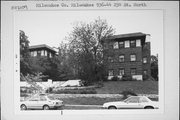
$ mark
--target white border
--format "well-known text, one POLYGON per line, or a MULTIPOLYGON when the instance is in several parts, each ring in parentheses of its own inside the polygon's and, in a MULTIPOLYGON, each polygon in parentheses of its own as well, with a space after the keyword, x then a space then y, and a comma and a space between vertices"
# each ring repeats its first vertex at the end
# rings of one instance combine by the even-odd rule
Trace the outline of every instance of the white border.
MULTIPOLYGON (((161 89, 159 90, 160 94, 165 94, 162 99, 159 98, 160 101, 165 99, 165 104, 161 106, 165 106, 164 111, 158 111, 162 114, 152 114, 147 112, 143 115, 139 110, 139 113, 133 111, 133 113, 129 113, 127 112, 128 116, 124 116, 125 113, 119 114, 115 114, 115 111, 111 111, 114 113, 110 113, 105 111, 102 113, 114 115, 109 118, 121 119, 119 118, 128 119, 132 115, 137 116, 132 119, 146 118, 145 119, 167 119, 173 118, 178 119, 178 115, 179 111, 178 107, 179 101, 178 103, 179 98, 177 97, 179 94, 178 88, 179 88, 177 79, 179 79, 178 74, 179 69, 177 68, 178 60, 178 55, 175 53, 178 52, 178 37, 177 37, 179 29, 177 29, 178 19, 178 2, 146 2, 150 4, 150 9, 164 9, 164 14, 165 14, 164 18, 165 22, 164 27, 165 27, 164 36, 165 40, 163 45, 165 56, 162 55, 160 58, 164 59, 164 63, 160 63, 160 71, 159 76, 163 75, 162 80, 163 84, 159 83, 159 88, 164 87, 164 91, 161 89), (171 39, 174 38, 174 42, 169 42, 169 39, 171 39), (163 74, 162 70, 165 70, 165 73, 163 74), (172 77, 173 77, 174 81, 172 83, 172 77), (172 71, 167 70, 171 69, 172 71), (171 56, 169 59, 169 55, 171 56), (173 58, 173 62, 171 61, 173 58), (173 70, 172 68, 173 65, 173 70), (175 76, 170 76, 171 75, 175 76), (164 82, 165 79, 165 84, 164 82)), ((57 116, 47 116, 49 115, 53 115, 55 111, 51 114, 51 111, 48 111, 48 115, 46 111, 35 111, 36 115, 44 115, 39 117, 35 116, 32 116, 33 112, 25 112, 19 116, 14 113, 13 105, 15 105, 15 109, 18 106, 16 101, 13 100, 13 95, 15 99, 18 95, 19 96, 15 89, 16 89, 20 86, 14 86, 15 81, 13 79, 17 77, 14 73, 14 69, 7 69, 13 67, 16 62, 16 59, 12 65, 12 61, 15 57, 12 51, 14 46, 13 42, 13 34, 12 23, 13 19, 12 15, 14 11, 10 10, 11 5, 16 5, 27 4, 27 2, 2 2, 3 9, 2 10, 2 20, 3 18, 2 25, 2 38, 1 36, 2 44, 2 80, 1 84, 2 88, 2 112, 3 118, 8 119, 31 119, 42 118, 47 119, 51 118, 58 119, 61 117, 57 116), (8 109, 4 107, 8 105, 8 109), (6 90, 6 88, 10 89, 7 91, 6 90), (26 114, 27 116, 22 116, 26 114)), ((86 112, 81 110, 79 111, 70 111, 62 111, 65 113, 62 113, 66 116, 61 118, 65 119, 70 117, 64 114, 74 114, 86 115, 84 116, 78 116, 81 118, 85 118, 89 119, 95 117, 91 115, 97 114, 102 115, 96 111, 92 111, 96 113, 87 113, 92 116, 87 116, 86 112), (78 112, 80 113, 75 114, 78 112)), ((96 118, 108 119, 108 116, 103 114, 103 116, 96 116, 96 118)), ((59 110, 55 114, 59 115, 59 110)), ((32 5, 28 4, 28 7, 32 5)), ((89 109, 88 112, 92 112, 89 109)), ((29 2, 32 3, 34 2, 29 2)))

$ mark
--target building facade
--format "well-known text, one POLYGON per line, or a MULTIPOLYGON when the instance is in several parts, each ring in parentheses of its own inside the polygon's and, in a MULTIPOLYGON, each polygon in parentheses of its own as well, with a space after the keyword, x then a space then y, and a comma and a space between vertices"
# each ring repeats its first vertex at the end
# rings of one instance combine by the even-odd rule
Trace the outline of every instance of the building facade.
POLYGON ((150 35, 139 32, 140 33, 134 33, 118 35, 115 35, 103 41, 104 54, 103 52, 104 57, 105 65, 107 73, 108 79, 110 80, 115 76, 119 77, 121 79, 123 75, 129 75, 133 78, 137 80, 142 80, 151 75, 150 66, 150 58, 151 54, 150 43, 148 40, 150 35))
POLYGON ((52 48, 44 44, 40 45, 31 46, 29 47, 30 55, 33 57, 42 56, 50 58, 54 57, 56 55, 56 51, 52 48))

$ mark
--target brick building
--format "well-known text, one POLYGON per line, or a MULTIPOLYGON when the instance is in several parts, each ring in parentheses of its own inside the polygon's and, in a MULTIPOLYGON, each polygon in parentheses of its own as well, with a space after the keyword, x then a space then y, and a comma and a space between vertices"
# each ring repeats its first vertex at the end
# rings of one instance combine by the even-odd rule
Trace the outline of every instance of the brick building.
POLYGON ((30 55, 33 57, 40 56, 44 56, 50 58, 54 57, 56 55, 56 51, 52 48, 44 44, 40 45, 36 45, 32 46, 29 47, 30 55))
POLYGON ((137 33, 123 34, 119 35, 115 35, 103 41, 104 53, 104 57, 106 68, 107 73, 109 81, 113 76, 116 76, 120 78, 125 74, 128 75, 132 75, 132 77, 138 80, 143 80, 143 78, 144 78, 151 75, 150 66, 150 58, 151 52, 150 47, 150 43, 148 40, 148 39, 150 35, 139 32, 137 33))

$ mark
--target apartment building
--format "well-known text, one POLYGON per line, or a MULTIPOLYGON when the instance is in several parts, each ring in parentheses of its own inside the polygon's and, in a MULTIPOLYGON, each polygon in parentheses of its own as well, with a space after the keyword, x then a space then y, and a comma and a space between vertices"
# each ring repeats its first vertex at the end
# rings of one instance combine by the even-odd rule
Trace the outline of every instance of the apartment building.
POLYGON ((115 35, 104 40, 103 42, 104 54, 103 52, 104 58, 108 78, 110 81, 112 77, 115 76, 122 78, 123 75, 131 75, 132 77, 133 78, 137 80, 143 80, 143 78, 145 79, 146 77, 151 75, 150 64, 150 59, 151 53, 150 42, 149 40, 150 36, 151 35, 139 32, 137 33, 131 33, 127 34, 115 35))

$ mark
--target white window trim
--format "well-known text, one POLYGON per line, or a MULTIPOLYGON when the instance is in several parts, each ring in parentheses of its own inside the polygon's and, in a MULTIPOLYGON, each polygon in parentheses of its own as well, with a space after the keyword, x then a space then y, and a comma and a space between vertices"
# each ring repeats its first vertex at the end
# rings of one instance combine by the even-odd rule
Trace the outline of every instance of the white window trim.
POLYGON ((125 41, 125 48, 129 48, 130 46, 130 41, 128 40, 129 41, 125 41))
POLYGON ((47 51, 45 50, 44 52, 46 53, 43 55, 47 56, 47 51))
POLYGON ((34 51, 34 56, 37 56, 37 51, 34 51))
POLYGON ((141 47, 141 41, 142 40, 138 39, 136 41, 136 47, 141 47))
POLYGON ((143 57, 143 63, 147 63, 147 57, 143 57))
POLYGON ((41 50, 41 56, 44 56, 44 50, 41 50))
POLYGON ((113 76, 114 75, 114 71, 113 70, 108 70, 108 76, 113 76), (110 71, 112 72, 112 75, 110 75, 110 71))
POLYGON ((136 61, 137 58, 136 58, 136 54, 131 54, 130 57, 130 61, 136 61), (134 56, 135 56, 135 57, 131 57, 134 56))
POLYGON ((119 75, 122 76, 126 73, 125 72, 124 68, 120 68, 119 71, 119 75), (120 71, 122 70, 122 72, 123 70, 122 75, 120 71))

